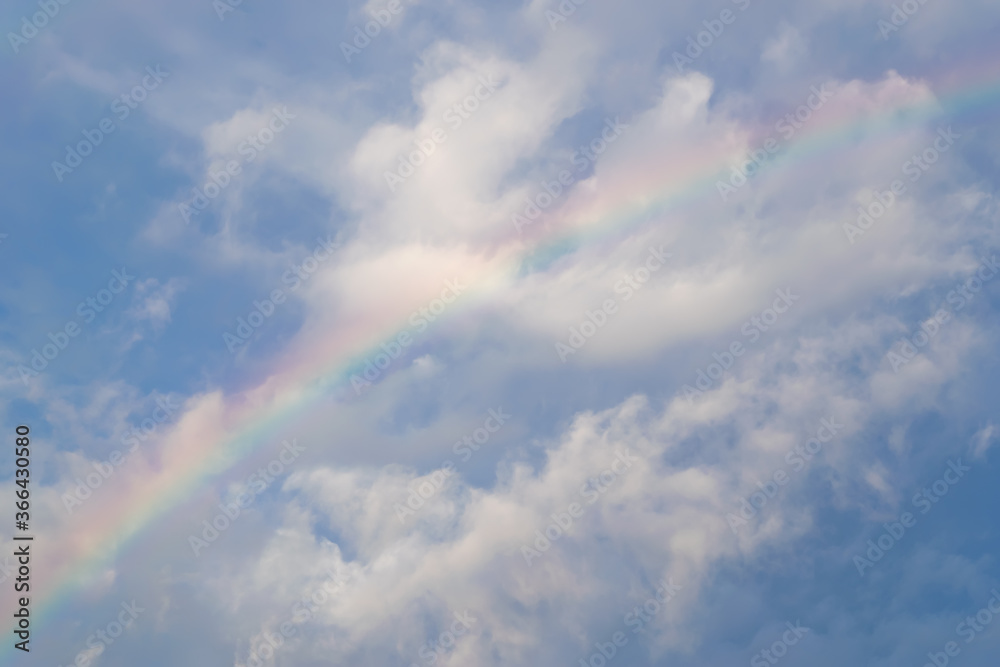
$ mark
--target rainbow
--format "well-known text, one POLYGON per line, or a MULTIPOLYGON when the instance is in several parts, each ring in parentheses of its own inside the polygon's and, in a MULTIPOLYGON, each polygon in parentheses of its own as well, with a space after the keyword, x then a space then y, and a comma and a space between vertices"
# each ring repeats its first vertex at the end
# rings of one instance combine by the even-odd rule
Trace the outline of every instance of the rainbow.
MULTIPOLYGON (((208 444, 180 444, 177 451, 164 451, 156 464, 146 462, 151 471, 162 473, 126 489, 128 503, 102 504, 96 497, 80 510, 86 529, 67 534, 64 551, 77 556, 47 563, 49 587, 33 596, 33 628, 48 620, 100 571, 164 517, 239 461, 249 458, 280 430, 330 399, 332 388, 349 386, 349 377, 367 357, 379 351, 378 345, 406 328, 397 315, 381 316, 380 320, 350 324, 309 350, 310 358, 286 356, 275 363, 295 369, 250 390, 225 398, 219 393, 203 396, 168 436, 180 443, 184 443, 188 429, 204 441, 206 432, 214 434, 208 444)), ((473 286, 462 298, 464 305, 488 300, 496 285, 514 278, 526 268, 551 261, 576 247, 600 241, 704 196, 716 196, 716 181, 727 178, 731 155, 702 156, 684 166, 684 173, 646 174, 627 191, 614 193, 613 200, 593 210, 563 214, 544 229, 540 225, 527 228, 526 241, 500 252, 492 261, 482 263, 476 275, 462 277, 473 286)), ((939 88, 948 93, 933 100, 880 112, 864 119, 834 118, 808 129, 772 161, 773 169, 815 160, 851 143, 856 136, 889 135, 941 117, 960 117, 991 108, 1000 101, 1000 68, 985 65, 980 72, 967 71, 959 78, 946 73, 939 88)))

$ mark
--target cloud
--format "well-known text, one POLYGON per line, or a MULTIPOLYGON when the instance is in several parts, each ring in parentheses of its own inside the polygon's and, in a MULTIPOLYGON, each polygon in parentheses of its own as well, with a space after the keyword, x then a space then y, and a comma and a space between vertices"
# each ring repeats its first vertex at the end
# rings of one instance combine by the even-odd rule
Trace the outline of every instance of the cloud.
MULTIPOLYGON (((736 664, 770 648, 791 621, 811 628, 789 657, 810 664, 918 664, 984 603, 997 580, 990 525, 996 343, 993 282, 953 303, 997 242, 988 65, 971 55, 992 43, 997 14, 988 2, 923 8, 886 41, 876 25, 889 11, 872 3, 727 3, 738 18, 681 75, 672 57, 719 15, 699 3, 623 2, 488 4, 411 3, 350 63, 337 46, 386 3, 320 7, 244 5, 220 22, 210 2, 182 3, 169 11, 113 4, 57 18, 11 65, 14 80, 43 80, 6 111, 17 168, 3 186, 14 215, 3 245, 2 408, 7 422, 33 425, 32 528, 45 549, 32 559, 33 600, 45 609, 39 658, 65 665, 123 598, 157 610, 98 658, 106 664, 327 664, 464 664, 578 664, 623 631, 617 664, 736 664), (100 119, 96 105, 149 62, 161 60, 173 77, 126 127, 56 190, 29 166, 100 119), (26 389, 15 369, 96 289, 116 256, 143 270, 133 292, 26 389), (976 468, 862 579, 851 561, 946 465, 963 456, 976 468), (287 436, 309 447, 197 556, 188 541, 245 491, 287 436), (278 288, 288 299, 234 356, 219 338, 278 288), (219 174, 286 104, 293 122, 228 181, 219 174), (465 462, 454 445, 480 428, 489 409, 508 410, 513 418, 465 462), (902 367, 890 357, 944 306, 952 315, 902 367), (126 449, 130 455, 70 514, 64 497, 126 449), (631 622, 665 579, 684 586, 634 633, 631 622), (298 272, 320 238, 339 245, 305 280, 298 272), (190 222, 179 212, 212 182, 221 190, 190 222), (956 140, 918 166, 943 131, 956 140), (118 25, 128 40, 107 40, 107 25, 118 25), (548 11, 567 13, 553 31, 548 11), (896 179, 906 187, 883 205, 896 179)), ((965 665, 993 664, 986 634, 962 650, 965 665)), ((12 464, 0 493, 15 492, 12 464)))

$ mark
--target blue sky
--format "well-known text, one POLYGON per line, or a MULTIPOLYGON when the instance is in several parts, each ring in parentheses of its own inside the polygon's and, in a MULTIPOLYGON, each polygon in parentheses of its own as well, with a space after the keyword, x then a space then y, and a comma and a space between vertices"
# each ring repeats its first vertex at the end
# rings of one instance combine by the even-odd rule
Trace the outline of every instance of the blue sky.
MULTIPOLYGON (((31 427, 32 630, 30 654, 4 644, 4 664, 149 665, 737 665, 993 665, 1000 646, 996 508, 998 270, 997 4, 989 2, 590 1, 271 3, 186 0, 166 6, 15 1, 1 11, 4 155, 0 188, 7 213, 0 225, 0 428, 13 441, 18 424, 31 427)), ((15 458, 0 458, 0 496, 15 500, 15 458)), ((10 566, 0 557, 4 612, 16 610, 10 566)), ((6 555, 15 551, 13 516, 0 529, 6 555)))

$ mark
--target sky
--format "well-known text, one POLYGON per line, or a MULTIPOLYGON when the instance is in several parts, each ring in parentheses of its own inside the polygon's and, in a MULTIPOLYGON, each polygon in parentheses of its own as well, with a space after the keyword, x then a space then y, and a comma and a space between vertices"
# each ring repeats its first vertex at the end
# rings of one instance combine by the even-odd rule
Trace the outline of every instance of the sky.
POLYGON ((169 4, 17 0, 0 9, 3 155, 0 159, 0 431, 11 455, 0 457, 2 664, 88 667, 202 665, 263 666, 732 665, 994 666, 1000 646, 1000 534, 996 528, 1000 307, 1000 129, 1000 6, 994 1, 603 0, 290 2, 183 0, 169 4))

